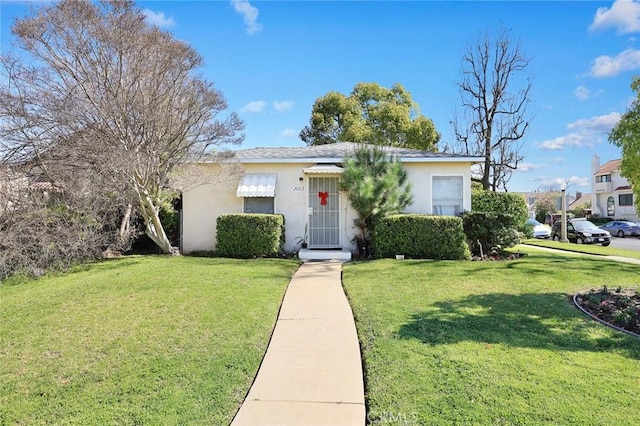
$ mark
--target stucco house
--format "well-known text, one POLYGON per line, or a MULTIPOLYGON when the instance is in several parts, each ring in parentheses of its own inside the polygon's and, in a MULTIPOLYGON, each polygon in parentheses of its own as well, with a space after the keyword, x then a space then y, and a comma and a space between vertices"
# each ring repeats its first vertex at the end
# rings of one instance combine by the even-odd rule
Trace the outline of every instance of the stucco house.
POLYGON ((634 196, 630 182, 620 174, 620 159, 611 160, 600 166, 600 156, 594 155, 592 159, 591 198, 591 206, 592 214, 613 219, 621 219, 633 221, 640 221, 634 203, 634 196))
MULTIPOLYGON (((299 249, 299 238, 306 239, 309 249, 340 249, 347 253, 355 252, 352 241, 356 232, 353 223, 356 214, 349 204, 346 193, 338 187, 343 170, 341 161, 353 152, 358 144, 342 142, 333 144, 303 147, 255 148, 236 151, 231 160, 239 163, 243 172, 235 182, 202 185, 182 193, 182 251, 186 253, 203 250, 215 250, 216 232, 216 220, 219 215, 231 213, 275 213, 285 215, 286 238, 284 249, 291 252, 299 249)), ((400 160, 407 171, 415 199, 405 212, 441 215, 456 215, 471 208, 471 165, 480 162, 482 158, 401 148, 385 147, 386 154, 400 160)), ((215 174, 221 164, 202 160, 197 164, 215 174)))

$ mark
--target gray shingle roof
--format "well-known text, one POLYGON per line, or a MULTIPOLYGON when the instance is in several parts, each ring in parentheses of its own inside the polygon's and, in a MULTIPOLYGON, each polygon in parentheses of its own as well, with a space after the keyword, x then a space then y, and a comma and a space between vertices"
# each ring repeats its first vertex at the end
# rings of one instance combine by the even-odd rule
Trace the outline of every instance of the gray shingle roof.
MULTIPOLYGON (((351 142, 340 142, 338 143, 314 146, 296 147, 272 147, 254 148, 243 150, 239 150, 235 152, 235 157, 241 161, 246 160, 283 160, 306 159, 322 159, 341 160, 347 155, 351 154, 359 144, 351 142)), ((462 155, 403 148, 383 146, 383 150, 389 155, 401 159, 453 159, 464 160, 472 162, 478 159, 474 157, 462 155)))

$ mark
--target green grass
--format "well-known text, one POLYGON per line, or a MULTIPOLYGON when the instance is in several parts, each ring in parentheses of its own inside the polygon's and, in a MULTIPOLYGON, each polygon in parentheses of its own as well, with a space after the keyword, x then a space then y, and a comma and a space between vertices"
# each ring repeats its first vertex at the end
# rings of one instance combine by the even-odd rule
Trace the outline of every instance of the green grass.
POLYGON ((601 245, 576 244, 574 243, 562 243, 550 240, 534 239, 526 239, 523 244, 533 245, 543 247, 588 254, 614 256, 619 256, 631 258, 640 259, 640 251, 626 249, 616 248, 609 246, 605 247, 601 245))
POLYGON ((344 265, 343 282, 355 315, 364 358, 369 422, 391 422, 410 424, 536 425, 541 424, 627 425, 636 424, 640 414, 640 340, 605 327, 587 318, 573 306, 569 294, 602 285, 640 288, 640 266, 602 260, 553 254, 522 248, 530 254, 520 260, 504 262, 401 261, 385 260, 344 265))
POLYGON ((265 351, 285 289, 298 264, 294 261, 276 260, 243 261, 186 257, 135 257, 107 261, 81 268, 74 272, 0 287, 0 424, 150 424, 175 425, 228 424, 249 389, 265 351))

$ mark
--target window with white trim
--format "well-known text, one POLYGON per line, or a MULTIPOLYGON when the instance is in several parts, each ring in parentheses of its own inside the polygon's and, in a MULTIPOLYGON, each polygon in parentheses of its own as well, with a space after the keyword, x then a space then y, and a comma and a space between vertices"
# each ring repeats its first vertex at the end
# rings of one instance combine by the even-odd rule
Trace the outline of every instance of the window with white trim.
POLYGON ((463 211, 463 176, 434 176, 432 179, 432 197, 433 215, 457 216, 463 211))
POLYGON ((244 213, 251 213, 270 214, 274 214, 274 197, 244 197, 244 213))

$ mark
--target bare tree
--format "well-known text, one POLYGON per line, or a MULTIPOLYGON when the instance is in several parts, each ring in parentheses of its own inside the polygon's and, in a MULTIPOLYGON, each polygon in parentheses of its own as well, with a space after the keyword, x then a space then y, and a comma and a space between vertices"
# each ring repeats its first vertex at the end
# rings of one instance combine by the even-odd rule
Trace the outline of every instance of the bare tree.
POLYGON ((523 75, 531 60, 523 53, 519 40, 514 40, 509 30, 502 29, 493 39, 487 32, 468 47, 463 56, 461 65, 462 79, 456 83, 460 91, 462 112, 454 115, 452 122, 456 138, 457 146, 456 150, 464 154, 482 156, 485 161, 481 164, 482 176, 482 185, 485 190, 505 189, 513 171, 517 169, 518 164, 523 158, 521 151, 521 143, 529 126, 531 118, 528 111, 530 101, 531 79, 523 75))
POLYGON ((167 196, 173 170, 188 159, 209 151, 216 145, 241 142, 243 123, 235 114, 218 117, 228 107, 223 95, 197 73, 203 59, 194 49, 158 28, 147 24, 141 11, 129 0, 106 0, 96 3, 85 0, 65 0, 36 10, 32 16, 17 20, 12 28, 18 47, 25 52, 20 58, 2 55, 0 93, 0 154, 5 162, 34 162, 56 185, 54 169, 60 170, 62 164, 106 186, 107 190, 125 206, 130 203, 144 220, 146 234, 166 253, 175 253, 159 219, 160 206, 167 196))

